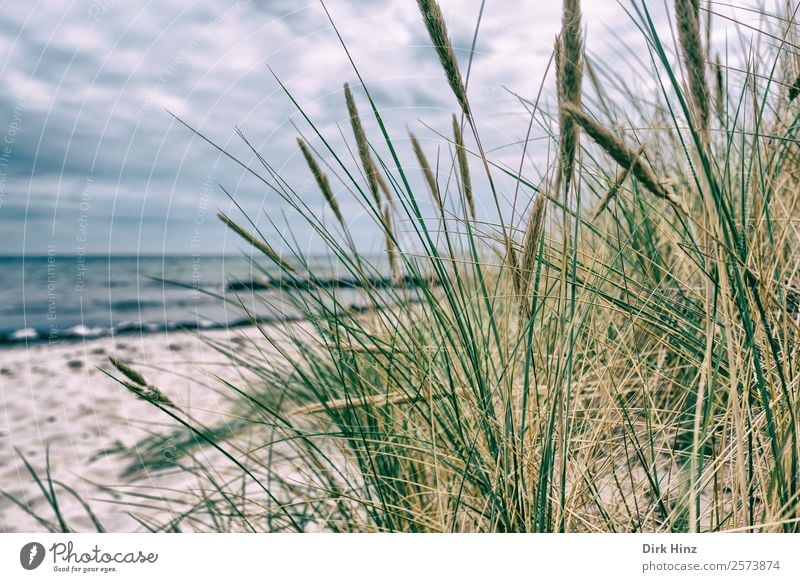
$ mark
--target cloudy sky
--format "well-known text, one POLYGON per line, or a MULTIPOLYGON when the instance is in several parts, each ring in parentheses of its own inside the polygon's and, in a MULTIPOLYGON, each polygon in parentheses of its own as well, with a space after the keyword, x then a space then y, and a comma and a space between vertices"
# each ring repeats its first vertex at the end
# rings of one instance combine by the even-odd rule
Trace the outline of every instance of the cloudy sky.
MULTIPOLYGON (((0 255, 44 254, 52 244, 58 253, 174 253, 235 251, 239 242, 228 238, 213 216, 214 209, 231 207, 218 185, 223 184, 252 215, 282 220, 283 205, 276 196, 173 120, 167 110, 247 160, 251 158, 233 130, 238 126, 288 181, 302 187, 309 177, 296 152, 294 121, 305 134, 310 132, 271 75, 270 67, 319 126, 336 141, 340 125, 349 139, 349 128, 341 87, 357 79, 319 2, 302 0, 105 0, 87 1, 47 0, 27 2, 0 0, 0 141, 0 255), (194 236, 197 223, 203 224, 201 241, 194 236)), ((434 153, 441 142, 425 124, 446 133, 455 106, 413 0, 329 0, 326 4, 366 82, 399 140, 410 127, 434 153)), ((528 129, 524 110, 502 87, 534 99, 560 25, 560 0, 488 0, 470 81, 470 96, 492 150, 511 154, 528 129)), ((640 37, 621 6, 614 0, 583 2, 589 51, 613 63, 621 43, 636 47, 640 37)), ((481 0, 442 0, 441 4, 463 69, 481 0)), ((301 243, 308 234, 287 215, 287 223, 301 243)), ((353 202, 347 213, 357 224, 360 210, 353 202)), ((309 191, 309 203, 323 205, 316 193, 309 191)))

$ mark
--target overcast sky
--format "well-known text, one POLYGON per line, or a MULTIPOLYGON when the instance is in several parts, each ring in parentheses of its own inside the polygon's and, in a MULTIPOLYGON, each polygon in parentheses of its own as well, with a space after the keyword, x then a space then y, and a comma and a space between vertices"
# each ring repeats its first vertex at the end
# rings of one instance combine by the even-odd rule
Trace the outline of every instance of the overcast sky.
MULTIPOLYGON (((299 0, 180 0, 12 1, 0 3, 0 141, 0 231, 0 255, 46 253, 50 244, 60 253, 174 253, 234 251, 239 245, 213 219, 213 210, 230 206, 217 184, 224 184, 253 215, 278 218, 286 205, 168 116, 167 109, 221 144, 250 159, 233 130, 239 125, 264 156, 300 189, 309 177, 297 154, 293 119, 304 133, 309 131, 269 72, 270 66, 324 131, 336 139, 338 123, 351 139, 342 92, 343 81, 355 82, 355 75, 319 2, 299 0), (194 236, 197 222, 203 223, 201 240, 194 236)), ((413 0, 330 0, 326 3, 366 82, 400 140, 409 126, 435 154, 439 141, 423 123, 446 133, 455 106, 413 0)), ((560 24, 560 0, 488 0, 470 83, 470 98, 491 146, 501 155, 512 154, 528 128, 523 108, 503 90, 503 86, 531 99, 535 97, 560 24)), ((635 47, 640 35, 616 0, 583 2, 589 51, 612 62, 621 42, 635 47)), ((481 0, 442 0, 441 4, 463 69, 481 0)), ((308 233, 289 216, 289 225, 302 245, 308 233)), ((348 202, 348 216, 358 223, 358 206, 348 202)), ((308 191, 309 202, 324 207, 317 192, 308 191)))

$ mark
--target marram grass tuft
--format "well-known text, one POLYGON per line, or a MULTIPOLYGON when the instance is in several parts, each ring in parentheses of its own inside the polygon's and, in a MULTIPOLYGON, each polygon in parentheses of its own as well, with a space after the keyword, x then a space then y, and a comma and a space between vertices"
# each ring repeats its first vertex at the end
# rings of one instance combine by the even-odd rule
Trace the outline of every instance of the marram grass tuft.
POLYGON ((260 338, 218 350, 256 379, 227 381, 237 422, 225 427, 178 426, 189 433, 185 442, 226 453, 212 468, 187 446, 187 470, 216 478, 163 527, 206 530, 468 532, 651 532, 724 531, 794 532, 800 530, 800 455, 797 411, 800 404, 800 322, 797 308, 800 162, 795 92, 774 79, 794 76, 774 63, 794 62, 784 38, 790 17, 764 13, 741 48, 729 34, 725 61, 707 67, 713 33, 702 39, 700 2, 681 0, 658 16, 661 4, 636 0, 625 3, 646 55, 636 60, 625 46, 610 67, 583 40, 580 2, 565 0, 557 51, 555 94, 535 106, 521 99, 522 137, 518 166, 486 153, 438 3, 418 0, 424 23, 457 104, 456 117, 425 120, 455 152, 433 171, 417 138, 397 140, 402 128, 387 127, 382 105, 364 82, 370 107, 362 121, 348 86, 342 116, 349 115, 358 159, 318 128, 286 88, 320 141, 331 167, 325 177, 303 141, 300 146, 321 193, 318 204, 330 206, 337 219, 356 204, 372 219, 378 257, 362 252, 340 228, 327 228, 312 197, 284 177, 276 194, 326 246, 327 255, 344 273, 341 285, 325 284, 300 243, 277 227, 265 237, 289 251, 285 257, 223 213, 223 222, 262 254, 256 267, 288 276, 279 304, 304 321, 259 326, 260 338), (467 162, 483 165, 485 175, 470 175, 467 162), (668 18, 677 35, 663 35, 661 24, 668 18), (431 193, 439 213, 423 212, 431 193), (713 70, 714 96, 711 100, 706 68, 713 70), (465 121, 472 133, 466 146, 461 130, 465 121), (625 67, 635 81, 620 82, 625 67), (504 196, 509 183, 520 195, 504 196), (559 152, 551 165, 547 151, 559 152))

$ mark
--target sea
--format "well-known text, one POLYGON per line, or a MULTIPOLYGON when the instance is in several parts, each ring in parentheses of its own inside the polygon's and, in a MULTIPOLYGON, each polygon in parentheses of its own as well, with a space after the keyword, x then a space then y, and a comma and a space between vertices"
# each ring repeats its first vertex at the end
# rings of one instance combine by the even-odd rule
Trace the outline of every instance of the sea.
MULTIPOLYGON (((293 319, 300 316, 281 300, 281 273, 264 269, 264 265, 244 256, 51 256, 0 257, 0 346, 7 347, 27 343, 69 341, 112 335, 151 333, 182 329, 213 329, 248 324, 256 317, 261 321, 293 319)), ((341 264, 325 256, 309 259, 309 270, 322 279, 340 282, 341 264)))

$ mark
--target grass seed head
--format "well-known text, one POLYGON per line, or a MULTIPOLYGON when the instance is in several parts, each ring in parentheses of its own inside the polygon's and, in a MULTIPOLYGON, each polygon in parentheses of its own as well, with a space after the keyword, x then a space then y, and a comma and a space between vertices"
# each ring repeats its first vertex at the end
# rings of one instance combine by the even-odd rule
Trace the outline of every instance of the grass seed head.
POLYGON ((297 143, 326 201, 330 207, 340 225, 344 228, 345 224, 338 201, 334 195, 327 177, 320 167, 306 143, 301 138, 297 138, 297 143))
POLYGON ((439 5, 435 0, 418 0, 418 6, 422 15, 431 40, 447 77, 450 87, 457 99, 461 108, 465 115, 472 116, 464 85, 455 55, 439 5))
POLYGON ((423 174, 439 211, 444 215, 444 209, 443 200, 439 189, 438 184, 430 164, 417 138, 413 133, 409 133, 415 155, 423 171, 423 174))
POLYGON ((476 217, 475 205, 473 196, 471 180, 462 131, 455 113, 452 119, 455 147, 456 145, 456 157, 459 169, 459 173, 467 207, 468 209, 470 218, 474 221, 476 217))
POLYGON ((365 173, 372 196, 377 208, 380 208, 381 204, 379 192, 379 185, 377 168, 371 156, 369 143, 366 136, 349 84, 345 83, 344 88, 345 97, 352 128, 356 142, 360 160, 365 173))
POLYGON ((579 141, 579 129, 575 121, 565 110, 565 106, 569 104, 575 107, 581 107, 581 100, 583 69, 583 43, 581 33, 581 13, 579 0, 564 0, 561 33, 556 40, 555 52, 557 85, 557 94, 559 105, 560 139, 560 165, 559 170, 564 187, 564 192, 568 191, 573 172, 579 141))
POLYGON ((686 211, 680 201, 662 185, 651 168, 636 151, 631 149, 616 135, 608 128, 584 111, 567 104, 566 109, 570 114, 591 138, 613 159, 624 168, 631 168, 631 172, 644 187, 657 197, 667 200, 685 215, 686 211))
POLYGON ((243 239, 265 255, 274 263, 288 272, 296 273, 296 269, 279 255, 271 246, 242 227, 220 210, 217 215, 220 220, 243 239))
POLYGON ((529 316, 530 302, 528 295, 536 266, 538 250, 544 228, 547 197, 543 194, 538 194, 534 202, 527 224, 519 268, 519 275, 517 279, 520 306, 524 314, 529 316))
POLYGON ((675 9, 679 40, 684 63, 688 77, 690 100, 695 116, 695 123, 708 144, 709 116, 709 91, 705 71, 706 54, 701 41, 699 19, 699 4, 697 0, 675 0, 675 9))

